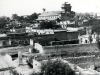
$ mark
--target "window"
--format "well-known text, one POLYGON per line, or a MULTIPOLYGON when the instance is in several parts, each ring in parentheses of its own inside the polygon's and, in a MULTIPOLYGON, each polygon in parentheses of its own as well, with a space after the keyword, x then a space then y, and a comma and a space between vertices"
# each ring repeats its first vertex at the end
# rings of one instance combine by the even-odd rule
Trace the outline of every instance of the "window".
POLYGON ((85 40, 85 43, 87 43, 87 40, 85 40))
POLYGON ((81 41, 82 44, 82 38, 80 39, 81 41))

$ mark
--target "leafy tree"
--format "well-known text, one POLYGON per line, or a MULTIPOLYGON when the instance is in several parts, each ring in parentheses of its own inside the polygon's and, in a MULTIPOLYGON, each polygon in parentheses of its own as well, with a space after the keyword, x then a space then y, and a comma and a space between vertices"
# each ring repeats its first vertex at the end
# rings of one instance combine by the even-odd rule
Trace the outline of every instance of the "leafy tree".
POLYGON ((97 43, 97 47, 100 49, 100 45, 99 36, 98 33, 96 39, 97 43))
POLYGON ((75 75, 74 71, 73 71, 69 65, 65 63, 60 60, 52 61, 49 60, 44 66, 43 64, 41 71, 41 75, 75 75))
POLYGON ((20 15, 19 20, 22 24, 23 22, 24 20, 25 22, 25 19, 22 15, 21 17, 20 15))
POLYGON ((13 14, 12 16, 13 20, 18 20, 19 18, 20 17, 16 14, 13 14))
POLYGON ((96 39, 97 42, 99 42, 99 34, 97 34, 96 39))
POLYGON ((32 21, 38 18, 38 14, 36 13, 31 14, 29 17, 28 17, 30 22, 34 22, 32 21))
POLYGON ((74 18, 73 18, 76 24, 74 25, 77 26, 84 26, 82 25, 88 26, 93 25, 93 21, 96 20, 96 16, 94 14, 94 17, 92 13, 76 13, 74 18), (86 22, 85 23, 85 21, 86 21, 86 22))
POLYGON ((0 17, 0 29, 4 28, 6 24, 7 24, 10 19, 7 17, 4 16, 0 17))
POLYGON ((56 23, 52 21, 47 22, 49 21, 44 21, 40 23, 40 29, 53 29, 62 28, 58 25, 56 25, 56 23))
POLYGON ((89 38, 90 43, 92 43, 92 39, 93 41, 92 36, 90 33, 89 38))

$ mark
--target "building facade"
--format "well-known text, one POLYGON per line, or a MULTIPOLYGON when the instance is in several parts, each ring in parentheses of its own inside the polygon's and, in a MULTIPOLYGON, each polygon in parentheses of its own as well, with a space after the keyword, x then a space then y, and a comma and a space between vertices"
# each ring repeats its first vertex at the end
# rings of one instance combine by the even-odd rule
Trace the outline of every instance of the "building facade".
POLYGON ((99 35, 95 33, 93 33, 92 35, 91 33, 91 37, 89 34, 83 35, 79 36, 81 35, 78 36, 79 42, 79 44, 88 44, 93 43, 97 43, 98 38, 99 40, 99 35))
POLYGON ((44 20, 53 21, 57 19, 57 18, 61 18, 61 11, 46 11, 48 12, 44 11, 46 12, 41 13, 41 16, 40 14, 37 20, 41 21, 44 20))
POLYGON ((44 12, 40 14, 37 20, 40 21, 45 21, 43 20, 47 21, 45 20, 50 21, 56 21, 58 25, 61 25, 62 28, 67 28, 68 21, 75 16, 75 12, 73 11, 71 11, 72 6, 68 3, 66 1, 62 6, 61 8, 63 9, 60 11, 42 11, 44 12), (60 23, 58 24, 57 19, 61 20, 60 21, 60 23))

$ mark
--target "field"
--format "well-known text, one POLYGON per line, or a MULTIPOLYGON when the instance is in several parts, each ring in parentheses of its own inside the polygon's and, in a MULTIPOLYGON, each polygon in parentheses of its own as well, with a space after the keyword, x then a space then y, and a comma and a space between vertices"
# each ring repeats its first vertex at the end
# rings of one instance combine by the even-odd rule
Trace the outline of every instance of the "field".
POLYGON ((98 46, 97 48, 97 44, 84 44, 78 45, 80 44, 77 44, 73 45, 65 45, 61 46, 63 45, 57 46, 50 46, 46 47, 48 46, 44 47, 45 53, 55 52, 59 51, 63 51, 74 52, 95 52, 99 51, 98 46))

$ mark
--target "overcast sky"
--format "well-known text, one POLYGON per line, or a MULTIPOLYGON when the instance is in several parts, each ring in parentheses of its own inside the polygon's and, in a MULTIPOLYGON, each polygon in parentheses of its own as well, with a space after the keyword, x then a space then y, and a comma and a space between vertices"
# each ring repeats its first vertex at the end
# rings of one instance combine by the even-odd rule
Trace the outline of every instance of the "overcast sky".
POLYGON ((76 12, 98 12, 96 13, 100 12, 100 0, 0 0, 0 16, 11 16, 11 15, 16 13, 17 14, 20 16, 21 15, 29 15, 35 12, 40 13, 44 10, 41 9, 45 8, 47 12, 48 11, 60 11, 61 9, 61 5, 65 2, 67 2, 71 4, 72 6, 72 10, 76 12))

